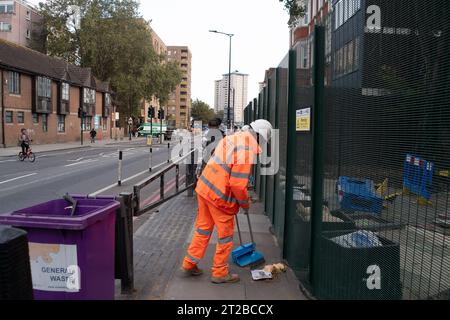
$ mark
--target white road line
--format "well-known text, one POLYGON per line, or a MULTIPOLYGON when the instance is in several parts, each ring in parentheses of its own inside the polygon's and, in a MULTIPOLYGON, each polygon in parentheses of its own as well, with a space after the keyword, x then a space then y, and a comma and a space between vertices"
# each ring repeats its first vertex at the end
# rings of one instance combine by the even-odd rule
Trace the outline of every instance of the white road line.
MULTIPOLYGON (((109 186, 95 192, 95 193, 89 195, 93 196, 96 196, 104 192, 117 186, 117 182, 114 184, 109 186)), ((125 183, 142 175, 146 173, 149 173, 149 171, 148 169, 135 175, 124 180, 122 180, 122 183, 125 183)))
POLYGON ((23 176, 8 180, 0 182, 0 185, 10 182, 14 181, 28 177, 33 176, 38 174, 36 173, 32 173, 34 174, 30 174, 23 176))
POLYGON ((66 167, 70 167, 83 164, 89 164, 94 162, 98 162, 100 160, 87 160, 85 161, 84 161, 68 165, 63 166, 66 167))
MULTIPOLYGON (((90 194, 90 196, 96 196, 115 187, 117 187, 117 181, 116 183, 97 191, 94 193, 90 194)), ((134 179, 146 173, 150 173, 149 172, 148 168, 147 170, 141 172, 137 174, 122 181, 122 184, 134 179)), ((165 162, 162 163, 152 168, 152 170, 153 170, 160 167, 165 164, 167 163, 165 162)))
POLYGON ((4 161, 0 161, 0 163, 10 162, 14 162, 19 160, 2 160, 4 161))
POLYGON ((75 160, 67 160, 67 162, 78 162, 84 159, 82 156, 81 158, 79 158, 75 160))

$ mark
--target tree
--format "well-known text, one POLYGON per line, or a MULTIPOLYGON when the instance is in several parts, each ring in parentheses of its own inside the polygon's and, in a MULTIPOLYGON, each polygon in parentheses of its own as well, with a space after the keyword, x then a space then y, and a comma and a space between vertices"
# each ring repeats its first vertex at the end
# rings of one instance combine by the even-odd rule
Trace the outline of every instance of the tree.
POLYGON ((142 99, 150 99, 154 94, 165 104, 169 95, 181 81, 181 72, 177 65, 170 63, 164 64, 165 57, 158 56, 152 45, 152 36, 148 24, 139 13, 139 2, 135 0, 49 0, 44 3, 40 3, 40 12, 43 18, 42 26, 47 40, 45 47, 47 54, 62 58, 71 63, 90 68, 94 74, 99 80, 109 82, 113 91, 116 93, 114 101, 121 113, 127 116, 139 116, 142 99))
POLYGON ((294 28, 298 23, 300 19, 304 17, 306 10, 305 4, 305 0, 282 0, 284 7, 285 10, 289 13, 290 17, 288 24, 290 28, 294 28))
POLYGON ((192 116, 194 119, 194 121, 202 121, 203 123, 207 123, 212 119, 216 116, 215 115, 214 110, 210 108, 210 106, 206 103, 197 99, 192 103, 192 116))

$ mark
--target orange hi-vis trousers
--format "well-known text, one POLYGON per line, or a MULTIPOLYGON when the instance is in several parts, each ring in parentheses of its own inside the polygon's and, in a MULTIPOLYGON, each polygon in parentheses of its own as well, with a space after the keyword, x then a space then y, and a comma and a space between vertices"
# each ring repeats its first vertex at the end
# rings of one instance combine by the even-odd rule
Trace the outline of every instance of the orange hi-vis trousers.
POLYGON ((198 195, 198 212, 196 224, 196 230, 190 246, 188 249, 187 254, 183 262, 183 268, 189 270, 195 267, 203 258, 207 249, 209 242, 215 226, 216 226, 219 238, 216 249, 212 270, 212 277, 224 277, 229 274, 228 265, 228 261, 233 247, 234 221, 235 216, 229 213, 224 212, 202 197, 198 195))

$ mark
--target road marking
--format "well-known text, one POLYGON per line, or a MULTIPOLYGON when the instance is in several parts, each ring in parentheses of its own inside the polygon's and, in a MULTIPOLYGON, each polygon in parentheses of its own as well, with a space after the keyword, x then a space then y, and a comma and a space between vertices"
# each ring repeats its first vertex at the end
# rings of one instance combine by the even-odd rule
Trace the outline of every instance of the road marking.
MULTIPOLYGON (((116 183, 113 184, 95 192, 95 193, 90 194, 90 196, 96 196, 100 194, 113 188, 118 186, 116 181, 116 183)), ((147 170, 143 171, 124 180, 122 180, 122 185, 127 182, 136 178, 146 173, 150 173, 149 172, 148 168, 147 170)), ((152 168, 152 170, 153 170, 160 167, 165 164, 167 163, 165 162, 162 163, 152 168)))
POLYGON ((32 176, 37 175, 37 173, 32 173, 34 174, 30 174, 23 176, 19 177, 4 181, 0 182, 0 185, 10 182, 25 178, 32 176))
POLYGON ((15 160, 6 160, 0 161, 0 163, 9 162, 14 162, 18 160, 13 159, 15 160))
POLYGON ((84 159, 83 157, 81 158, 79 158, 75 160, 67 160, 67 162, 78 162, 84 159))
MULTIPOLYGON (((95 193, 89 195, 93 196, 96 196, 104 192, 117 186, 117 182, 114 184, 109 186, 95 192, 95 193)), ((149 172, 148 168, 147 170, 146 170, 135 175, 124 180, 122 180, 122 184, 127 182, 140 176, 144 174, 149 172)))
POLYGON ((83 164, 88 164, 96 162, 100 161, 99 160, 95 160, 91 159, 93 160, 88 160, 72 164, 63 166, 66 167, 70 167, 83 164))

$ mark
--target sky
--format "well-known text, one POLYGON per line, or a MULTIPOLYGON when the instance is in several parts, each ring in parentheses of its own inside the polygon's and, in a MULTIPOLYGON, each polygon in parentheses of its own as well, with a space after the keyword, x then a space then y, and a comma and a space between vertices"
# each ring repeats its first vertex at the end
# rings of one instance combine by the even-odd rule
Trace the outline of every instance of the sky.
MULTIPOLYGON (((199 99, 214 107, 214 80, 221 79, 223 74, 228 74, 229 38, 224 35, 209 33, 208 30, 216 30, 228 33, 235 34, 232 41, 232 71, 249 74, 249 87, 248 98, 249 102, 256 97, 259 91, 259 82, 264 80, 265 70, 277 66, 286 54, 289 48, 289 30, 287 25, 288 15, 283 6, 278 0, 141 0, 141 12, 145 19, 152 20, 151 24, 153 29, 168 46, 173 45, 188 46, 192 53, 192 100, 199 99)), ((31 0, 30 2, 37 3, 43 0, 31 0)))

